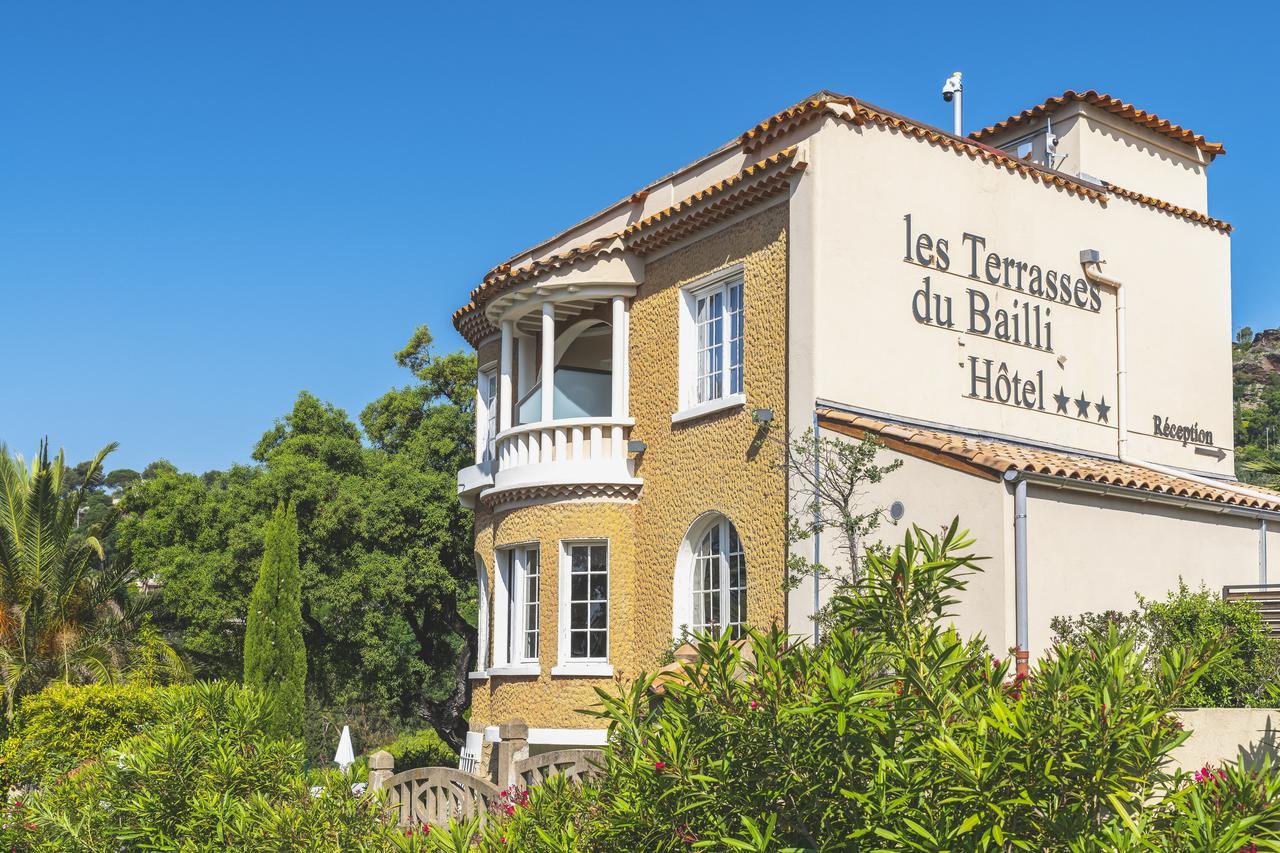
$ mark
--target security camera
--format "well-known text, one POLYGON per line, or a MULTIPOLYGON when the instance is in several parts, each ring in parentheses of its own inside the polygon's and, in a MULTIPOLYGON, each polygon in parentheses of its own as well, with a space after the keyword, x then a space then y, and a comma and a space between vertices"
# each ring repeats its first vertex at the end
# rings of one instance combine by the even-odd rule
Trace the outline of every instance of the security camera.
POLYGON ((956 94, 963 90, 961 72, 956 71, 945 82, 941 93, 944 101, 951 102, 956 94))

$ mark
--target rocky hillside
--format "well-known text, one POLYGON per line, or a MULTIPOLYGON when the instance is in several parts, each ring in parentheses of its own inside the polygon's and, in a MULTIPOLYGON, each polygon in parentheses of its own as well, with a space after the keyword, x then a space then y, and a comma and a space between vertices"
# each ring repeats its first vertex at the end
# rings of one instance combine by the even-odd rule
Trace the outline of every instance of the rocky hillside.
POLYGON ((1235 423, 1235 442, 1237 453, 1237 474, 1245 481, 1273 485, 1269 480, 1243 468, 1243 463, 1249 460, 1267 458, 1280 459, 1280 329, 1265 330, 1254 335, 1247 327, 1241 330, 1233 347, 1233 377, 1236 408, 1235 423))

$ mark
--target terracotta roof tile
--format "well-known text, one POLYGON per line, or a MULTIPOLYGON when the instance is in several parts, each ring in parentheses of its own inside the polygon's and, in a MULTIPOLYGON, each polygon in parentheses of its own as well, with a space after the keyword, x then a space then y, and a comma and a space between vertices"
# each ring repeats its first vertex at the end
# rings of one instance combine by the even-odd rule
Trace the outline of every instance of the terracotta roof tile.
POLYGON ((586 244, 513 268, 506 264, 495 267, 471 293, 470 301, 452 314, 454 326, 472 344, 495 331, 481 311, 484 304, 498 294, 534 278, 543 272, 630 249, 642 254, 667 245, 690 231, 722 220, 760 199, 779 194, 787 187, 791 176, 806 166, 796 158, 798 149, 793 146, 757 162, 618 232, 598 238, 586 244))
POLYGON ((1105 183, 1106 188, 1115 195, 1125 199, 1187 220, 1198 224, 1202 224, 1228 234, 1233 231, 1233 227, 1228 223, 1192 209, 1181 207, 1154 197, 1132 191, 1111 183, 1105 183))
MULTIPOLYGON (((1061 189, 1086 200, 1106 204, 1111 194, 1228 233, 1231 225, 1198 212, 1115 186, 1099 187, 1017 157, 976 140, 1006 126, 1056 108, 1072 99, 1088 100, 1115 112, 1179 138, 1191 132, 1097 92, 1068 93, 964 139, 848 96, 823 91, 768 118, 740 136, 738 142, 746 152, 757 150, 810 120, 829 115, 856 125, 872 123, 1031 179, 1047 187, 1061 189)), ((472 344, 497 331, 484 316, 481 306, 496 294, 531 279, 541 272, 627 248, 642 253, 659 249, 697 229, 722 220, 760 199, 781 193, 788 177, 806 165, 796 160, 794 146, 762 160, 618 232, 577 247, 542 258, 513 269, 508 262, 492 269, 472 292, 470 301, 452 315, 455 328, 472 344)), ((628 198, 633 204, 644 200, 650 191, 642 190, 628 198)), ((1220 144, 1204 143, 1212 153, 1222 153, 1220 144)))
POLYGON ((1005 130, 1052 112, 1074 102, 1084 102, 1136 123, 1164 136, 1197 148, 1211 155, 1225 154, 1225 147, 1220 143, 1208 142, 1203 135, 1199 135, 1153 113, 1147 112, 1110 95, 1091 90, 1080 92, 1069 90, 1059 96, 1050 98, 1005 120, 971 133, 970 137, 976 140, 983 140, 1005 130))
POLYGON ((1190 479, 1166 474, 1135 464, 1039 448, 996 440, 926 429, 904 429, 901 425, 827 408, 819 408, 819 422, 823 427, 857 436, 871 434, 881 439, 890 449, 996 480, 1011 470, 1174 496, 1233 506, 1280 512, 1280 491, 1224 480, 1221 487, 1208 486, 1190 479), (1271 500, 1234 490, 1232 486, 1275 496, 1271 500))

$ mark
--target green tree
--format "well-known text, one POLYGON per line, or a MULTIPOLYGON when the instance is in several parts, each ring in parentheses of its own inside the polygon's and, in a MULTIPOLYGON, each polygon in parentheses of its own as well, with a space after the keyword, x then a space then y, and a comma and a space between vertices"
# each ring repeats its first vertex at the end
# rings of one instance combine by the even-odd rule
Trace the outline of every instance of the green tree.
POLYGON ((1236 343, 1242 345, 1247 345, 1252 343, 1254 335, 1253 330, 1248 326, 1243 326, 1236 332, 1236 343))
POLYGON ((299 538, 296 513, 291 505, 279 504, 267 528, 259 576, 250 600, 244 646, 244 680, 246 685, 259 689, 273 700, 273 730, 280 736, 299 737, 301 733, 307 663, 301 623, 301 579, 298 561, 299 538))
POLYGON ((145 626, 152 598, 135 590, 135 575, 127 560, 108 554, 103 545, 115 526, 119 512, 111 507, 92 523, 81 526, 81 517, 91 494, 103 484, 103 459, 117 447, 111 443, 79 469, 69 469, 61 452, 51 460, 45 440, 28 470, 24 460, 0 444, 0 669, 6 717, 11 720, 18 700, 56 680, 77 683, 113 680, 143 657, 142 644, 150 660, 158 654, 175 678, 185 671, 173 650, 145 626), (67 486, 72 477, 78 485, 67 486))
POLYGON ((475 656, 476 593, 471 514, 456 499, 456 470, 471 463, 474 436, 475 356, 432 353, 430 334, 422 328, 395 358, 414 373, 413 383, 390 390, 364 408, 359 426, 343 411, 304 392, 252 450, 255 464, 199 475, 161 470, 126 490, 118 545, 142 572, 162 583, 163 628, 174 631, 208 675, 241 678, 244 614, 262 554, 263 531, 276 503, 287 500, 295 507, 299 523, 303 631, 308 654, 308 694, 320 709, 354 709, 361 703, 388 709, 407 728, 417 728, 410 718, 425 718, 455 750, 460 748, 467 726, 463 715, 471 699, 467 673, 475 656))

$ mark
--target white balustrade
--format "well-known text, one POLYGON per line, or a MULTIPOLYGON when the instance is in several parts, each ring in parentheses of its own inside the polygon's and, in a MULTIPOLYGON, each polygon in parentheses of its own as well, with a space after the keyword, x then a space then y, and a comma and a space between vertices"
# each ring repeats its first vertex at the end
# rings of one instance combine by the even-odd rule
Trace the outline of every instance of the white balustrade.
POLYGON ((632 473, 627 447, 627 436, 634 422, 631 418, 591 417, 543 421, 514 427, 500 433, 496 440, 495 491, 539 485, 639 483, 632 473))

